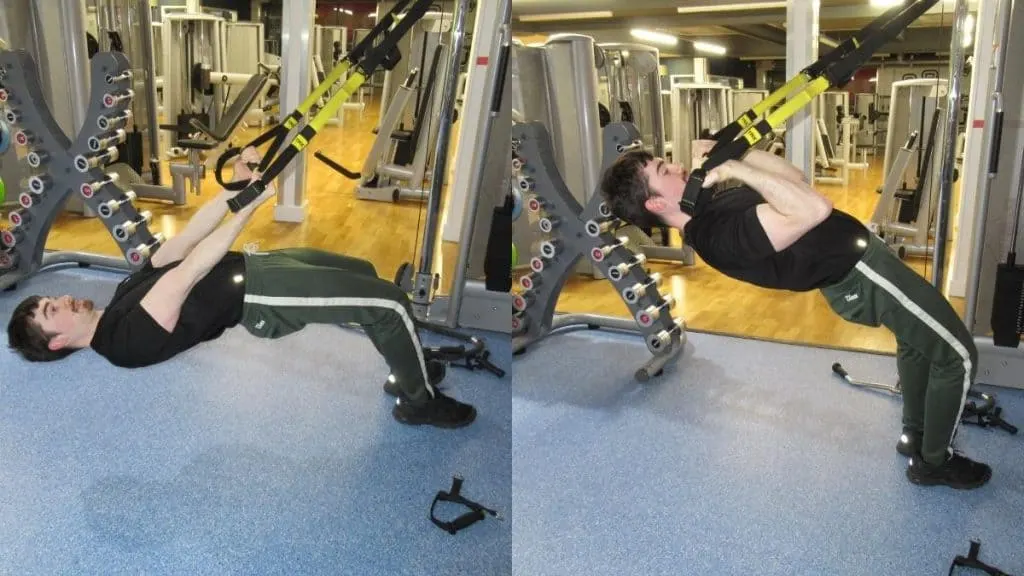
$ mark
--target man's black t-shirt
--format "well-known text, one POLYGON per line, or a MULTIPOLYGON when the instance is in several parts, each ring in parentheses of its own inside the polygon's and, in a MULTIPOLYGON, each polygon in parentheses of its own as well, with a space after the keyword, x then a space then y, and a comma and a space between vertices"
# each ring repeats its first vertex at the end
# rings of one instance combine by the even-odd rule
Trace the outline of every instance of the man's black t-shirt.
POLYGON ((241 253, 229 252, 209 273, 194 286, 182 305, 178 322, 170 334, 141 307, 141 300, 163 275, 178 266, 180 261, 155 270, 148 262, 144 268, 125 279, 119 286, 103 313, 91 343, 93 349, 116 366, 134 368, 160 363, 202 342, 219 337, 227 328, 235 326, 241 321, 245 286, 244 281, 245 269, 244 258, 241 253))
POLYGON ((683 229, 684 240, 708 265, 733 278, 766 288, 796 291, 809 291, 837 283, 852 269, 865 251, 870 233, 865 226, 848 214, 834 209, 829 217, 784 250, 776 252, 757 216, 756 206, 766 202, 758 192, 747 186, 740 186, 715 193, 710 189, 703 192, 708 196, 698 203, 699 209, 683 229))

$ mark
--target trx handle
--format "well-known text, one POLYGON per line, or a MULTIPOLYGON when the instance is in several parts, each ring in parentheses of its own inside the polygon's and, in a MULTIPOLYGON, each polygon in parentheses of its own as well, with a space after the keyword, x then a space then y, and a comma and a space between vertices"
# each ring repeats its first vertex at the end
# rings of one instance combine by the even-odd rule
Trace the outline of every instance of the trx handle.
POLYGON ((433 523, 453 536, 459 531, 468 527, 477 522, 485 519, 487 514, 496 518, 500 518, 497 512, 467 499, 460 494, 463 480, 460 476, 454 476, 452 486, 449 492, 439 491, 433 500, 430 511, 430 518, 433 523), (469 507, 469 511, 448 522, 442 521, 435 516, 435 508, 440 501, 450 502, 469 507))
MULTIPOLYGON (((249 147, 258 147, 273 138, 273 142, 266 152, 259 166, 261 172, 265 172, 291 130, 296 127, 317 102, 372 48, 377 38, 394 24, 398 14, 413 0, 399 0, 395 5, 361 41, 343 57, 325 78, 307 97, 302 103, 279 124, 240 148, 228 148, 218 160, 215 171, 215 177, 218 183, 227 190, 237 191, 246 189, 247 182, 226 182, 221 171, 233 157, 239 155, 242 149, 249 147)), ((425 7, 419 16, 414 17, 414 21, 418 21, 426 11, 425 7)), ((411 15, 406 15, 407 20, 411 15)))

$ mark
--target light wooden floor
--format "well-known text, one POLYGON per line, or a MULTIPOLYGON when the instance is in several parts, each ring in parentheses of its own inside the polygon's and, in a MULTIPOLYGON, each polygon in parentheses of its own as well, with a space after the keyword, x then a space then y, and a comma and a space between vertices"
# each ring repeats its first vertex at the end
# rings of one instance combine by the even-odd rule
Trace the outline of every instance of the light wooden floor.
MULTIPOLYGON (((239 250, 247 242, 259 242, 261 250, 301 245, 332 250, 372 260, 382 275, 390 277, 401 263, 418 261, 426 203, 417 202, 383 203, 356 199, 353 184, 314 159, 311 152, 320 149, 351 169, 358 169, 370 149, 378 111, 371 104, 361 119, 357 113, 348 111, 346 128, 327 127, 311 144, 307 152, 307 219, 299 224, 274 222, 271 202, 260 211, 234 247, 239 250)), ((673 314, 685 317, 689 329, 814 345, 891 352, 896 347, 892 337, 885 329, 873 329, 847 323, 833 313, 819 293, 792 293, 768 291, 736 282, 710 269, 700 261, 692 267, 652 262, 650 268, 663 274, 662 290, 673 294, 678 303, 673 314)), ((97 220, 66 213, 56 221, 46 246, 50 249, 86 251, 118 256, 119 252, 114 240, 97 220)), ((557 310, 624 316, 629 312, 610 282, 577 277, 567 283, 557 310)), ((866 172, 852 170, 849 187, 819 186, 839 208, 866 221, 879 197, 875 190, 882 180, 880 156, 866 172)), ((138 205, 154 213, 153 229, 172 237, 203 202, 216 195, 217 183, 209 173, 200 196, 190 196, 188 206, 178 207, 143 201, 138 205)), ((442 274, 442 292, 446 292, 457 247, 444 242, 434 269, 442 274)), ((235 136, 238 143, 247 141, 258 132, 250 129, 235 136)), ((921 274, 925 270, 921 260, 909 262, 921 274)), ((963 302, 954 300, 954 306, 962 312, 963 302)))
MULTIPOLYGON (((307 151, 306 219, 300 223, 276 222, 273 215, 273 200, 260 209, 232 248, 240 251, 246 243, 258 242, 261 250, 300 246, 332 250, 373 261, 382 277, 391 278, 402 263, 419 261, 423 230, 426 218, 426 202, 408 201, 397 203, 360 200, 355 197, 355 183, 336 173, 312 155, 318 150, 351 170, 359 170, 373 143, 378 111, 369 105, 361 118, 356 111, 347 111, 345 128, 328 126, 312 140, 307 151)), ((84 251, 109 255, 120 255, 119 246, 98 220, 67 212, 57 218, 47 243, 47 249, 84 251)), ((179 232, 199 207, 220 191, 212 170, 208 170, 199 196, 189 194, 187 206, 178 206, 152 201, 137 201, 138 209, 153 212, 151 231, 163 233, 167 239, 179 232)), ((458 246, 445 244, 437 257, 435 270, 451 269, 458 246)), ((261 133, 261 128, 238 129, 232 142, 242 145, 261 133)), ((163 170, 164 186, 171 183, 166 161, 163 170)), ((450 279, 450 272, 443 276, 450 279)))

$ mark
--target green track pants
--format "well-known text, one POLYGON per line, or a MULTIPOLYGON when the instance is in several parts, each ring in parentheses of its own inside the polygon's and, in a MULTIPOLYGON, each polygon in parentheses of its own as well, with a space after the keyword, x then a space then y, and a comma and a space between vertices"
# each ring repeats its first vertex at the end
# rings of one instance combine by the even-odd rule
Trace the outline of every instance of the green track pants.
POLYGON ((903 398, 903 423, 905 427, 924 434, 920 453, 926 462, 935 464, 944 462, 958 427, 968 392, 977 372, 977 350, 970 332, 941 292, 908 267, 876 236, 872 234, 866 252, 851 272, 838 284, 824 288, 822 292, 836 312, 849 321, 870 326, 885 326, 894 333, 897 341, 897 365, 903 398))
POLYGON ((256 337, 279 338, 297 331, 309 324, 360 325, 390 367, 408 402, 419 403, 433 395, 427 376, 424 358, 407 295, 394 283, 379 278, 373 265, 368 261, 324 251, 300 248, 245 254, 246 280, 242 325, 256 337))

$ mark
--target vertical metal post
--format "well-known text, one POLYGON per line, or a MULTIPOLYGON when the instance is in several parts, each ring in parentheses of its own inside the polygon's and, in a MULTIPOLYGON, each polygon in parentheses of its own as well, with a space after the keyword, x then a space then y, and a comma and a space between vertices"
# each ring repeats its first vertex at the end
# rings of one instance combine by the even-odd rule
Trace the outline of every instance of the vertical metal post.
POLYGON ((151 184, 159 186, 161 182, 160 159, 160 134, 158 118, 155 53, 152 30, 152 14, 148 0, 138 0, 136 4, 141 31, 142 48, 141 52, 144 62, 137 64, 144 72, 143 82, 146 89, 146 105, 148 116, 149 164, 151 184))
POLYGON ((432 271, 436 237, 440 220, 440 201, 447 168, 449 147, 451 136, 452 122, 465 36, 465 23, 469 6, 469 0, 457 0, 451 31, 450 47, 441 101, 437 139, 435 145, 433 169, 419 269, 416 276, 412 303, 423 306, 429 304, 433 282, 432 271))
MULTIPOLYGON (((789 35, 786 47, 786 78, 792 78, 800 71, 817 60, 819 17, 819 4, 817 0, 791 0, 787 5, 787 28, 789 35)), ((812 142, 814 119, 811 107, 804 107, 789 119, 786 132, 786 149, 787 159, 805 174, 810 182, 814 173, 814 150, 812 142)))
MULTIPOLYGON (((289 111, 296 109, 309 94, 311 89, 310 64, 312 57, 312 31, 315 0, 289 0, 283 13, 282 24, 280 110, 289 111)), ((306 154, 299 154, 282 172, 278 180, 278 203, 275 207, 275 221, 302 222, 305 218, 305 204, 304 197, 307 163, 306 154)))
POLYGON ((973 334, 975 321, 981 273, 983 251, 985 242, 985 232, 992 181, 998 172, 998 163, 1003 117, 1003 80, 1010 29, 1013 0, 999 0, 999 10, 998 35, 993 43, 999 48, 993 62, 994 76, 985 125, 986 140, 982 166, 985 176, 976 198, 977 205, 973 227, 972 246, 969 264, 970 269, 966 294, 965 325, 973 334))
POLYGON ((932 284, 941 290, 945 271, 946 253, 946 240, 948 235, 950 202, 953 183, 953 174, 956 158, 957 130, 960 110, 959 106, 964 64, 963 32, 967 14, 967 0, 957 0, 951 35, 949 83, 946 98, 945 122, 939 194, 938 202, 932 284))
POLYGON ((60 25, 65 44, 65 64, 67 83, 70 99, 70 107, 72 128, 68 135, 73 141, 84 124, 89 96, 88 57, 85 38, 83 5, 80 0, 60 0, 60 25))
MULTIPOLYGON (((493 87, 487 119, 483 127, 483 133, 480 140, 485 148, 475 159, 473 166, 473 184, 468 193, 468 202, 459 242, 459 251, 447 314, 446 325, 451 328, 457 328, 469 262, 471 246, 480 199, 484 193, 483 188, 487 147, 495 120, 500 111, 500 105, 506 79, 497 76, 501 74, 507 75, 507 70, 504 65, 511 45, 511 0, 501 0, 498 9, 502 15, 499 28, 497 51, 492 51, 490 75, 493 79, 490 83, 493 87), (493 55, 499 55, 498 62, 493 61, 493 55)), ((511 248, 511 238, 508 238, 509 243, 511 248)))

